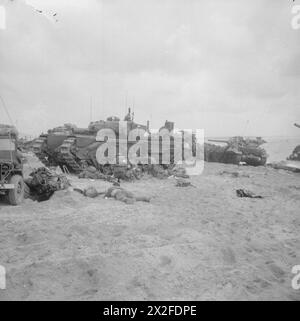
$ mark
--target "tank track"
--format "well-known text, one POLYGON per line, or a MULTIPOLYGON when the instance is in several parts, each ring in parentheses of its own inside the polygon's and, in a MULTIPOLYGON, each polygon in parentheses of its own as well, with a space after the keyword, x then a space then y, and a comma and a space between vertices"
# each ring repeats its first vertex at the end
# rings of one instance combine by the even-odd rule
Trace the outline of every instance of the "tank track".
POLYGON ((33 151, 34 153, 38 158, 45 166, 49 166, 51 165, 48 159, 48 157, 47 153, 44 152, 42 147, 45 142, 47 138, 45 137, 39 137, 35 142, 33 145, 33 151))
POLYGON ((81 172, 82 170, 82 168, 75 159, 75 157, 71 152, 71 146, 75 144, 76 138, 69 137, 71 138, 69 138, 65 140, 64 141, 60 148, 62 158, 68 167, 70 169, 76 173, 81 172))

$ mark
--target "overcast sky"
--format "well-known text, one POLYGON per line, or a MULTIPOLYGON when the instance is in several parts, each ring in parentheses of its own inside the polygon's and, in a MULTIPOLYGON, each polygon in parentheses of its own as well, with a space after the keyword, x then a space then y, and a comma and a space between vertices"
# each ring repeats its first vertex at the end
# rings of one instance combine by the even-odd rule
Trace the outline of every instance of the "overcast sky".
MULTIPOLYGON (((293 122, 300 122, 300 30, 291 29, 293 0, 101 0, 0 0, 6 11, 6 30, 0 30, 0 92, 12 117, 21 132, 33 135, 70 121, 82 127, 87 126, 92 116, 93 120, 102 119, 111 115, 124 116, 127 105, 135 108, 136 121, 144 123, 149 119, 153 128, 160 127, 166 119, 175 121, 178 128, 204 128, 207 136, 248 135, 277 135, 300 136, 299 129, 293 127, 293 122)), ((7 123, 8 119, 0 102, 0 123, 7 123)))

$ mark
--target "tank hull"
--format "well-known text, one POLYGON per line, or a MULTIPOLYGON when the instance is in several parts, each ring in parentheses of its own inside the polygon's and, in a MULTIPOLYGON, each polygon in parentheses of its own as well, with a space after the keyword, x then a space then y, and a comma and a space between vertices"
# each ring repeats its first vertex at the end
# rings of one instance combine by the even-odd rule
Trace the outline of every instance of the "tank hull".
POLYGON ((266 142, 259 137, 256 139, 251 139, 240 137, 234 137, 228 140, 218 140, 214 139, 208 141, 214 142, 223 143, 227 144, 224 146, 220 146, 212 144, 205 144, 205 160, 209 162, 218 162, 236 164, 243 162, 251 166, 263 166, 266 164, 268 156, 266 152, 260 145, 266 142))

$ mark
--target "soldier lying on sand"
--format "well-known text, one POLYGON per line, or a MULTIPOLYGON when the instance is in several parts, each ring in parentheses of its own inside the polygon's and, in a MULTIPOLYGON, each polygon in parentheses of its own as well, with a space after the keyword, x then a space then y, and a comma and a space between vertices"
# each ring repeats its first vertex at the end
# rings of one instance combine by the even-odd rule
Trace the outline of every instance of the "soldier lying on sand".
POLYGON ((136 201, 139 201, 150 202, 150 198, 145 196, 136 196, 131 192, 124 189, 119 186, 112 186, 106 191, 105 198, 113 197, 118 200, 119 200, 128 204, 132 204, 136 201))
POLYGON ((75 188, 74 190, 88 197, 94 198, 100 195, 104 195, 105 198, 114 198, 127 204, 132 204, 136 201, 139 201, 150 202, 150 197, 144 196, 136 196, 131 192, 119 186, 116 185, 111 187, 106 191, 104 192, 98 192, 95 188, 91 186, 86 189, 83 190, 75 188))

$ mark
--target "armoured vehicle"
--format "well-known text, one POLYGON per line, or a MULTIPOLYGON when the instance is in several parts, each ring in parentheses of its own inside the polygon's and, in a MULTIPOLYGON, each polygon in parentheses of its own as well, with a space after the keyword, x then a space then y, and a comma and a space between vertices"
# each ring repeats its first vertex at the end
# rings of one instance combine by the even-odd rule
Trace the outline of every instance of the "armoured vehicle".
MULTIPOLYGON (((116 136, 116 145, 117 154, 119 159, 126 157, 128 155, 122 155, 122 151, 119 148, 119 136, 120 138, 119 128, 120 118, 111 115, 106 121, 102 120, 90 123, 86 131, 81 133, 76 130, 64 140, 59 149, 60 156, 63 162, 71 172, 80 172, 84 164, 92 165, 99 169, 101 168, 103 172, 107 174, 111 171, 111 167, 106 165, 100 166, 96 158, 96 154, 98 147, 104 142, 96 141, 96 137, 99 130, 104 129, 112 129, 116 136)), ((127 130, 126 137, 128 132, 137 128, 141 128, 148 132, 148 126, 135 123, 130 109, 129 107, 128 113, 123 120, 127 122, 127 130)), ((126 140, 127 147, 129 147, 131 143, 126 140)))
MULTIPOLYGON (((111 115, 106 121, 102 120, 89 123, 88 128, 79 128, 72 124, 68 124, 48 130, 48 133, 40 135, 33 145, 33 151, 45 166, 59 166, 72 172, 78 172, 82 170, 82 165, 86 163, 98 167, 96 156, 97 148, 103 143, 96 141, 96 135, 100 129, 112 129, 118 138, 119 132, 119 126, 120 118, 111 115)), ((136 124, 133 120, 133 115, 129 109, 127 114, 124 119, 127 123, 128 132, 129 131, 135 128, 142 128, 147 130, 147 126, 136 124)))
POLYGON ((241 162, 244 162, 249 165, 254 166, 258 166, 265 165, 267 160, 268 155, 264 149, 259 147, 266 142, 260 137, 255 138, 257 139, 245 138, 240 136, 236 136, 229 139, 230 140, 213 139, 209 139, 210 142, 226 143, 226 146, 218 146, 210 144, 206 144, 205 149, 205 161, 214 161, 227 163, 238 164, 241 162))
POLYGON ((55 166, 60 165, 60 166, 64 165, 64 161, 59 154, 59 147, 61 146, 65 139, 67 139, 69 135, 73 133, 76 126, 71 124, 65 124, 62 126, 58 127, 48 130, 47 134, 42 134, 34 141, 33 146, 33 151, 40 160, 45 166, 55 166))
POLYGON ((151 134, 151 139, 159 139, 160 143, 160 148, 159 152, 155 157, 153 151, 150 152, 151 156, 158 160, 159 158, 159 164, 164 165, 170 165, 168 164, 174 165, 178 160, 182 161, 186 161, 191 159, 191 157, 195 157, 196 155, 197 141, 195 132, 190 133, 184 130, 179 130, 179 131, 174 128, 174 122, 169 122, 171 121, 166 120, 164 126, 161 127, 160 130, 168 130, 164 132, 168 135, 168 131, 170 134, 170 145, 161 144, 164 135, 163 134, 164 131, 161 132, 162 136, 158 138, 157 136, 151 134), (170 162, 165 163, 164 157, 166 157, 162 155, 166 155, 170 154, 170 162))
MULTIPOLYGON (((125 133, 126 141, 122 141, 122 136, 119 132, 120 118, 114 116, 108 117, 105 121, 101 120, 90 123, 87 129, 77 128, 76 126, 67 124, 62 127, 55 128, 51 130, 45 135, 41 135, 37 140, 34 146, 34 152, 46 166, 61 166, 62 168, 75 173, 81 172, 84 167, 91 165, 99 169, 105 174, 111 174, 115 170, 124 169, 124 166, 128 164, 127 159, 128 155, 121 150, 120 143, 126 144, 127 150, 137 142, 127 140, 127 134, 134 129, 143 129, 147 135, 150 134, 148 121, 146 126, 134 122, 134 116, 129 108, 124 120, 127 124, 127 133, 125 133), (112 129, 116 137, 116 147, 118 164, 113 166, 99 164, 96 158, 96 154, 99 146, 105 142, 97 141, 96 136, 100 129, 112 129)), ((172 132, 175 123, 166 121, 165 125, 160 129, 165 128, 172 132)), ((144 142, 148 145, 147 147, 150 151, 147 157, 151 157, 151 143, 149 138, 144 142)), ((174 145, 171 138, 171 160, 173 156, 174 145)), ((162 150, 156 151, 161 154, 162 150)), ((158 156, 161 162, 161 155, 158 156)))
POLYGON ((25 184, 23 178, 23 168, 22 164, 21 153, 19 152, 17 144, 18 135, 17 131, 14 126, 4 125, 0 125, 0 195, 3 195, 11 205, 19 205, 22 201, 24 197, 25 189, 25 184))

